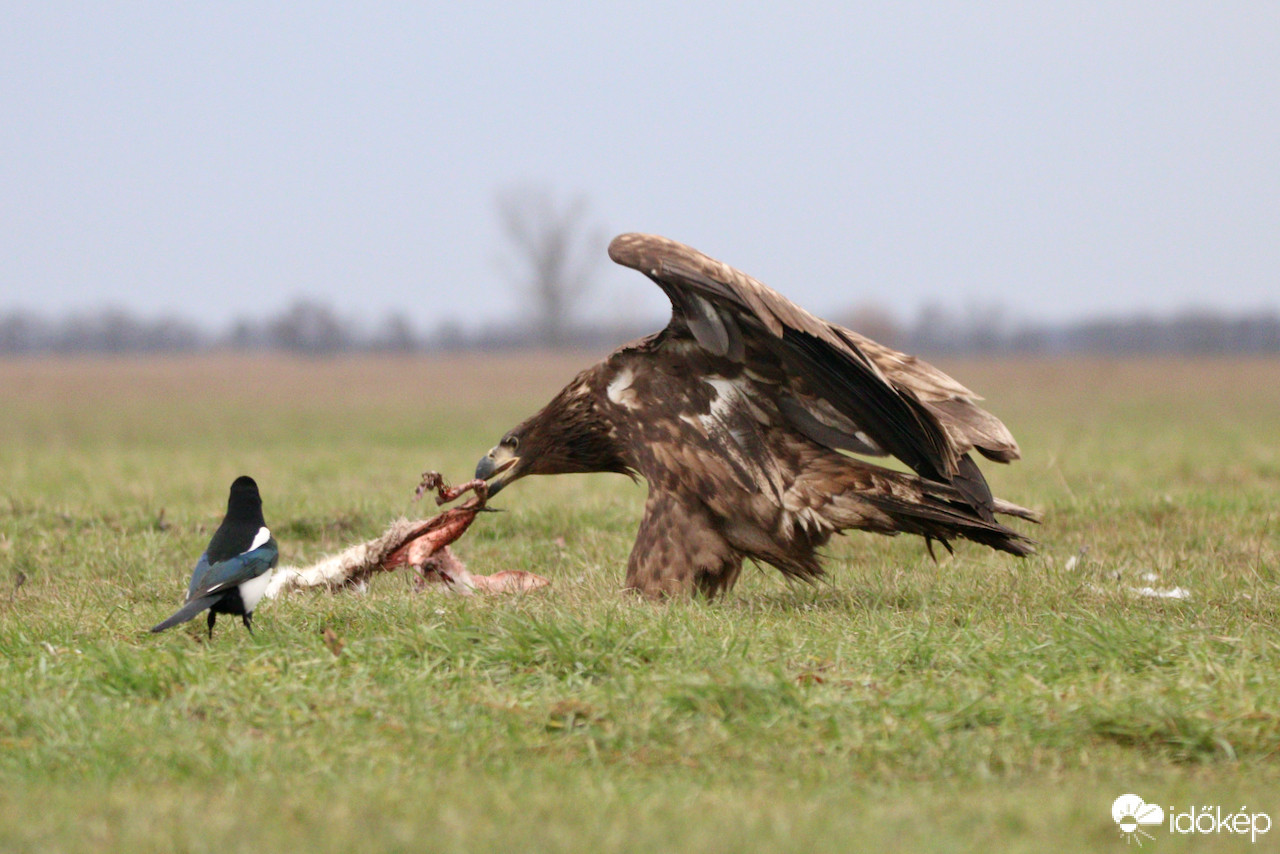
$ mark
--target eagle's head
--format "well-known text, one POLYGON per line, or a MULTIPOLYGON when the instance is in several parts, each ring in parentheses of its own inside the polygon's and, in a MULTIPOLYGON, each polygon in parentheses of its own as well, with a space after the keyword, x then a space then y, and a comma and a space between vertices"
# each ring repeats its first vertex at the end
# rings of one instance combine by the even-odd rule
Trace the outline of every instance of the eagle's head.
POLYGON ((509 431, 477 464, 475 477, 489 482, 489 496, 495 495, 508 484, 526 475, 546 474, 613 472, 632 475, 632 467, 623 461, 614 430, 598 405, 604 389, 595 382, 597 371, 587 370, 559 392, 544 408, 509 431))

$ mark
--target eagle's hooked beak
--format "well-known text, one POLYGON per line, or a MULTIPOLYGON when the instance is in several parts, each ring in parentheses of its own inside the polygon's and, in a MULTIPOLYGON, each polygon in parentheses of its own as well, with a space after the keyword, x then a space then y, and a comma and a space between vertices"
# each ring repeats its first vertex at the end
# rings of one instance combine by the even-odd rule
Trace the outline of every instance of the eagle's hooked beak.
POLYGON ((476 464, 475 477, 489 482, 488 495, 491 499, 508 483, 515 479, 514 475, 516 466, 521 458, 504 445, 496 445, 476 464))

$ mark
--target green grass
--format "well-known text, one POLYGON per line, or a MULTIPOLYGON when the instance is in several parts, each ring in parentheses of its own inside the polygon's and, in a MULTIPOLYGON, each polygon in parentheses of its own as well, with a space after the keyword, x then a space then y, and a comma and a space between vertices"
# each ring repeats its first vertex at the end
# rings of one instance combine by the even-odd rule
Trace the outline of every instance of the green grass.
MULTIPOLYGON (((420 470, 434 467, 461 481, 489 445, 591 357, 546 359, 289 361, 216 359, 0 363, 0 851, 472 850, 657 851, 1121 851, 1126 843, 1108 814, 1114 797, 1131 791, 1165 807, 1213 804, 1280 815, 1280 589, 1280 364, 1272 362, 1057 362, 944 364, 987 398, 1023 442, 1024 462, 989 469, 998 495, 1044 510, 1040 554, 1022 562, 962 543, 955 558, 935 566, 918 540, 851 536, 829 548, 827 583, 790 588, 773 570, 749 571, 726 600, 653 605, 622 596, 619 587, 644 493, 621 477, 534 478, 509 489, 456 547, 475 572, 525 568, 553 579, 549 590, 523 596, 466 599, 414 594, 403 573, 381 577, 367 595, 297 594, 259 609, 254 638, 228 619, 208 644, 200 620, 157 637, 145 632, 180 604, 190 567, 220 518, 228 484, 241 472, 256 476, 286 563, 300 563, 379 532, 393 516, 432 512, 409 501, 420 470), (1144 599, 1127 592, 1148 574, 1193 592, 1189 601, 1144 599), (323 641, 327 628, 345 644, 337 657, 323 641)), ((1251 843, 1232 836, 1178 836, 1159 828, 1151 851, 1243 850, 1251 843)), ((1280 827, 1255 847, 1280 849, 1280 827)))

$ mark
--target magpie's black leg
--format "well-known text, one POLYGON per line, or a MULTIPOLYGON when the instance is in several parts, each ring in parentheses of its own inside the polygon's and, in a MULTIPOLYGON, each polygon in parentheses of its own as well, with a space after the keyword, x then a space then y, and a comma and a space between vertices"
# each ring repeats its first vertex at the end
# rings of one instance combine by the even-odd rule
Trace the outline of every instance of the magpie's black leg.
POLYGON ((252 613, 246 613, 242 615, 242 620, 245 626, 248 630, 251 635, 253 635, 252 624, 251 626, 252 618, 252 613))
POLYGON ((216 618, 216 613, 211 610, 208 613, 207 621, 208 629, 208 636, 210 640, 212 639, 216 618))

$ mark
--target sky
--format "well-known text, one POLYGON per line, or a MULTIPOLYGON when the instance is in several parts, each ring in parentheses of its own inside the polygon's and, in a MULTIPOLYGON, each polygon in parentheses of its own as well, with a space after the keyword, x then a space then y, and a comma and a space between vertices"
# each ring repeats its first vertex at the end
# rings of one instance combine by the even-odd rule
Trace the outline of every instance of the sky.
POLYGON ((929 304, 1041 322, 1201 308, 1232 312, 1280 308, 1280 4, 1152 2, 717 3, 687 0, 671 3, 10 3, 0 14, 0 312, 29 309, 51 317, 113 305, 149 317, 174 314, 217 327, 237 317, 274 314, 304 296, 373 324, 395 311, 423 330, 448 322, 470 328, 527 317, 528 306, 505 272, 496 198, 514 186, 540 188, 564 205, 581 196, 601 231, 599 276, 579 318, 663 320, 668 307, 654 285, 606 260, 607 234, 647 230, 680 240, 750 273, 820 315, 873 304, 907 320, 929 304))

